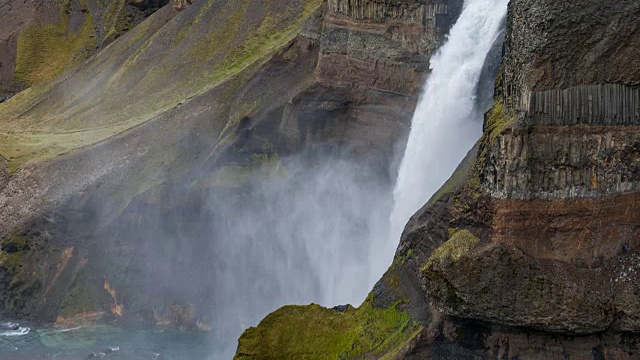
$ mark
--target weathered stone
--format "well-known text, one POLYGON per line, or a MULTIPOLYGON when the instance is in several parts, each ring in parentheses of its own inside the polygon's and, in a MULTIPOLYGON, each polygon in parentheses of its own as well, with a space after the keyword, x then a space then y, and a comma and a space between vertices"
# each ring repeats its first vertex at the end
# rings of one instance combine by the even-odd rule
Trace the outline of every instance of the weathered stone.
POLYGON ((528 109, 523 126, 568 125, 640 125, 640 86, 632 87, 619 84, 603 84, 601 85, 584 85, 561 89, 548 90, 531 93, 528 102, 528 109))
POLYGON ((640 127, 636 126, 613 127, 603 126, 588 126, 558 127, 538 126, 531 129, 518 129, 509 130, 500 135, 492 145, 484 167, 484 185, 493 197, 517 199, 539 198, 548 199, 564 199, 584 197, 594 198, 640 190, 640 127))

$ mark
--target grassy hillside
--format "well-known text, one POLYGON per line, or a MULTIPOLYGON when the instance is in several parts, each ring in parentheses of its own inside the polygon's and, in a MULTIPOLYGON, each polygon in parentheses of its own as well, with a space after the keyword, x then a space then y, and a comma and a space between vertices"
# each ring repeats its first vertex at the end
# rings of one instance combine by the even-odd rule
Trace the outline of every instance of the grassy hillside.
MULTIPOLYGON (((322 0, 301 0, 284 2, 263 0, 221 1, 208 0, 198 2, 185 11, 178 14, 167 6, 83 64, 53 83, 44 82, 21 93, 0 106, 0 154, 9 160, 11 170, 15 170, 26 161, 62 154, 81 147, 97 143, 145 122, 179 105, 186 100, 215 87, 253 65, 265 62, 275 52, 295 37, 307 17, 322 4, 322 0)), ((71 36, 56 49, 68 47, 63 53, 70 54, 84 35, 80 32, 77 39, 71 36)), ((27 61, 20 68, 43 66, 36 58, 33 64, 27 61)), ((43 33, 44 29, 35 28, 31 31, 35 36, 43 33)), ((37 74, 46 74, 46 68, 37 74)))

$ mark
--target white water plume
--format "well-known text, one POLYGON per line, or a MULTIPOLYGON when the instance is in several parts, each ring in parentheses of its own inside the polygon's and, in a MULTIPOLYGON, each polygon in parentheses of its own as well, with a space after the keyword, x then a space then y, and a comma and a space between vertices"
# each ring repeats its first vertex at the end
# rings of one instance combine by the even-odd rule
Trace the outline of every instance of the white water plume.
POLYGON ((480 136, 482 122, 473 115, 475 92, 486 56, 499 33, 502 21, 506 13, 508 0, 466 0, 463 11, 458 20, 451 30, 447 41, 433 57, 431 61, 432 70, 414 115, 410 134, 394 192, 394 207, 391 217, 391 232, 388 247, 383 253, 388 257, 383 263, 388 264, 393 256, 397 242, 407 221, 444 183, 480 136))

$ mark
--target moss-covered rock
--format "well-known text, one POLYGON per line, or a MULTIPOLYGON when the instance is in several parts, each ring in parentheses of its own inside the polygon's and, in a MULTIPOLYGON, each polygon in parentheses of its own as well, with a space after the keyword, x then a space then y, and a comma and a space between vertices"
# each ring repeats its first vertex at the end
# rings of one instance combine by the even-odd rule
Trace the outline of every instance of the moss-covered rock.
POLYGON ((424 269, 426 271, 437 262, 438 263, 446 261, 452 261, 454 264, 471 251, 480 241, 480 239, 468 230, 460 230, 450 229, 452 234, 449 240, 441 246, 433 251, 424 269))
POLYGON ((514 125, 517 121, 517 117, 512 113, 508 106, 506 107, 502 98, 498 98, 487 112, 485 115, 484 132, 484 136, 488 137, 488 141, 491 143, 496 140, 499 135, 510 126, 514 125))
POLYGON ((17 277, 22 267, 23 256, 30 248, 24 237, 14 234, 4 238, 0 244, 0 267, 4 267, 12 276, 17 277))
POLYGON ((384 309, 372 307, 372 294, 368 299, 358 308, 349 307, 344 311, 324 308, 314 304, 307 306, 286 306, 267 316, 257 327, 247 329, 240 338, 235 359, 351 359, 374 358, 390 358, 420 332, 422 325, 412 320, 400 301, 384 309))

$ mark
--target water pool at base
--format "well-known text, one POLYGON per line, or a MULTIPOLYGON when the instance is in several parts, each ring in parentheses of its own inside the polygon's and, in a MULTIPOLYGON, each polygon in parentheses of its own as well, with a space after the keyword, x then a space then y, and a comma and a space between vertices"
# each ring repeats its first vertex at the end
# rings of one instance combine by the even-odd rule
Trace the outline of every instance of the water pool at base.
POLYGON ((66 329, 58 329, 30 324, 18 324, 4 321, 0 327, 0 359, 20 360, 25 359, 56 359, 60 360, 91 359, 123 359, 132 360, 143 359, 147 360, 178 359, 192 360, 224 358, 220 351, 223 347, 211 333, 181 332, 175 330, 143 329, 126 328, 106 325, 89 326, 66 329))

